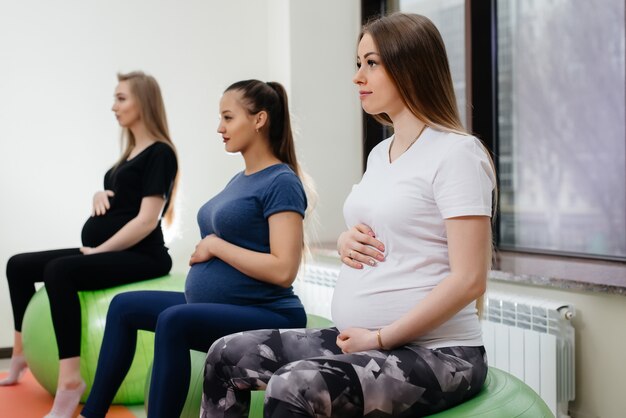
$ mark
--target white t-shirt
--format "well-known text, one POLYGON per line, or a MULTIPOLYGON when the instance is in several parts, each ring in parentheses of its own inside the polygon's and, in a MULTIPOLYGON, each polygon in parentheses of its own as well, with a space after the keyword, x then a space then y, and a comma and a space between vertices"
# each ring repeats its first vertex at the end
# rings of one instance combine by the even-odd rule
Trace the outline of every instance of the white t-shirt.
MULTIPOLYGON (((413 145, 393 162, 389 163, 389 149, 393 136, 381 142, 370 152, 367 169, 360 183, 355 185, 344 203, 344 215, 348 228, 360 223, 370 226, 379 240, 385 244, 385 260, 374 267, 364 265, 362 270, 342 265, 332 301, 332 318, 339 330, 351 327, 376 329, 392 323, 418 304, 428 293, 450 273, 446 231, 443 219, 471 215, 491 216, 492 200, 495 178, 489 158, 480 143, 475 137, 443 132, 428 127, 413 145)), ((474 301, 444 324, 417 339, 414 343, 430 348, 450 346, 482 346, 481 330, 474 301)))

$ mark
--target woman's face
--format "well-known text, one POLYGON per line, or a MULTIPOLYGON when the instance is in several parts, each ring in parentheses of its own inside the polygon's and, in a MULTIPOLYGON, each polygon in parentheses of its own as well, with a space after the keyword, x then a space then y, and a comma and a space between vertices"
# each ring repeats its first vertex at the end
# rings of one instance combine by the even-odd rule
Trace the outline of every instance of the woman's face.
POLYGON ((250 145, 253 141, 256 135, 256 119, 255 115, 250 115, 246 108, 242 104, 242 95, 240 91, 232 90, 224 93, 220 101, 220 122, 218 126, 217 132, 221 134, 227 152, 244 152, 250 145))
POLYGON ((371 36, 366 32, 358 44, 357 59, 357 71, 353 78, 353 82, 359 87, 359 95, 363 110, 369 114, 374 115, 384 113, 388 114, 393 119, 393 115, 399 113, 404 106, 402 99, 395 85, 388 74, 381 60, 378 50, 371 36))
POLYGON ((128 81, 120 81, 115 89, 114 102, 112 109, 120 125, 125 128, 132 128, 133 126, 141 121, 141 114, 139 104, 134 96, 131 92, 128 81))

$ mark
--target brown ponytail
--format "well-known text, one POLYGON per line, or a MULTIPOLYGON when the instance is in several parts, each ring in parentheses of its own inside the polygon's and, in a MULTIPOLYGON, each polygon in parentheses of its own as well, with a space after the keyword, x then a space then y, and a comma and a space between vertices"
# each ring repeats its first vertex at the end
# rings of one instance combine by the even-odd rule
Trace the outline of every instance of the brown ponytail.
POLYGON ((300 169, 296 157, 294 141, 291 125, 287 94, 283 86, 277 82, 268 82, 267 84, 275 91, 279 99, 280 105, 280 109, 271 121, 270 126, 270 141, 275 155, 282 161, 289 165, 299 177, 301 176, 300 169), (272 137, 281 139, 278 141, 271 141, 272 137))
POLYGON ((301 180, 307 197, 308 204, 305 219, 305 228, 304 257, 308 254, 308 243, 311 235, 315 235, 315 218, 313 211, 317 201, 317 195, 312 178, 300 168, 296 153, 286 90, 279 82, 263 82, 255 79, 239 81, 229 86, 224 92, 237 91, 241 93, 243 104, 249 114, 253 115, 263 111, 268 112, 268 124, 262 129, 267 129, 271 149, 274 156, 291 168, 301 180))
POLYGON ((273 153, 280 161, 290 166, 295 173, 300 177, 301 174, 296 155, 289 111, 287 95, 283 86, 277 82, 270 82, 266 83, 258 80, 245 80, 234 83, 225 90, 225 92, 236 90, 240 92, 248 112, 252 115, 264 111, 268 112, 269 138, 270 146, 273 153))

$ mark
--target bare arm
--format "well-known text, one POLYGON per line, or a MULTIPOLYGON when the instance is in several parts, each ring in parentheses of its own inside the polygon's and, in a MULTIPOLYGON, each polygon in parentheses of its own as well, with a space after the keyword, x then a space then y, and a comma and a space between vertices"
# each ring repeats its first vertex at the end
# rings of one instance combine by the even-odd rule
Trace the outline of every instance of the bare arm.
MULTIPOLYGON (((391 348, 403 345, 436 328, 451 318, 462 309, 485 292, 487 275, 490 266, 491 250, 491 226, 489 217, 481 216, 467 216, 445 220, 448 239, 448 248, 451 273, 441 282, 417 305, 396 321, 380 330, 380 336, 385 348, 391 348)), ((352 328, 339 334, 338 345, 346 352, 351 352, 378 348, 378 339, 375 331, 352 328)))
POLYGON ((142 199, 140 209, 138 215, 126 224, 111 237, 99 246, 94 248, 86 247, 80 248, 84 255, 90 254, 115 251, 121 251, 129 248, 138 243, 152 232, 157 226, 165 201, 162 196, 147 196, 142 199))
POLYGON ((303 220, 300 214, 290 211, 276 213, 268 218, 270 234, 270 253, 255 252, 232 244, 214 235, 209 235, 200 241, 190 259, 190 265, 208 260, 213 257, 217 257, 243 273, 258 280, 284 287, 289 287, 293 282, 297 273, 302 255, 303 239, 303 220))

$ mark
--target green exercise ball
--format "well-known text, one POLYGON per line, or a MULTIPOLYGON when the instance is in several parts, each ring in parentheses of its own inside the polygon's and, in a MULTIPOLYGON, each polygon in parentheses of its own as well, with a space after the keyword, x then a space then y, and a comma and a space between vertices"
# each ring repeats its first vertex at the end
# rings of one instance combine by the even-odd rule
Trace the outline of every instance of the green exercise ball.
MULTIPOLYGON (((113 297, 117 294, 130 291, 147 290, 183 291, 185 277, 174 275, 123 285, 101 290, 79 292, 81 308, 81 347, 80 372, 87 386, 80 402, 86 401, 91 389, 97 366, 98 357, 103 337, 108 307, 113 297)), ((56 392, 59 368, 58 350, 50 312, 50 306, 45 287, 42 287, 32 298, 25 313, 22 330, 25 358, 35 379, 53 396, 56 392)), ((144 387, 147 371, 153 357, 154 333, 140 330, 137 342, 137 348, 134 360, 128 374, 112 402, 118 404, 135 404, 144 402, 144 387)))
MULTIPOLYGON (((183 410, 180 415, 180 418, 198 418, 200 414, 204 376, 204 368, 206 353, 194 350, 190 350, 191 370, 189 387, 183 410)), ((150 364, 147 377, 145 381, 145 398, 144 407, 147 415, 149 405, 149 394, 151 379, 152 364, 150 364)))
POLYGON ((429 416, 429 418, 500 418, 504 417, 527 418, 555 418, 552 413, 541 397, 522 381, 510 374, 494 367, 489 367, 487 376, 482 389, 475 397, 453 408, 429 416))

